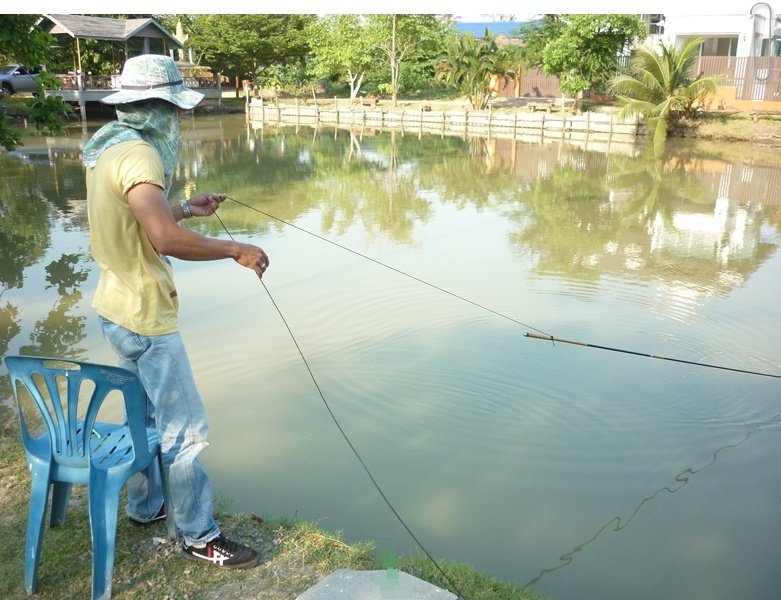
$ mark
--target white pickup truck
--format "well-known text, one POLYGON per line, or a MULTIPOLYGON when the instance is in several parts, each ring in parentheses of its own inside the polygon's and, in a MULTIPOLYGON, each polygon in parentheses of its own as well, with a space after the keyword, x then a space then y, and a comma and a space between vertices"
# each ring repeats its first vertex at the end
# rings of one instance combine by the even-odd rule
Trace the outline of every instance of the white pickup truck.
POLYGON ((4 95, 22 92, 37 92, 37 79, 40 69, 28 69, 21 65, 17 64, 10 64, 0 67, 0 94, 4 95))

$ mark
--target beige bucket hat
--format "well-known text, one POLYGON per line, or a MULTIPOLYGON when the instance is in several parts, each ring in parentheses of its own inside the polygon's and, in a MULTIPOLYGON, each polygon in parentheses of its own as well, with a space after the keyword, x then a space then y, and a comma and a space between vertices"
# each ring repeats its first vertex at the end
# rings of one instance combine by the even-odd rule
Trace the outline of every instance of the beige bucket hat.
POLYGON ((192 109, 200 102, 204 95, 185 86, 182 75, 171 57, 163 55, 146 54, 131 58, 126 61, 120 78, 121 90, 102 99, 101 102, 113 105, 130 103, 155 98, 164 100, 186 110, 192 109))

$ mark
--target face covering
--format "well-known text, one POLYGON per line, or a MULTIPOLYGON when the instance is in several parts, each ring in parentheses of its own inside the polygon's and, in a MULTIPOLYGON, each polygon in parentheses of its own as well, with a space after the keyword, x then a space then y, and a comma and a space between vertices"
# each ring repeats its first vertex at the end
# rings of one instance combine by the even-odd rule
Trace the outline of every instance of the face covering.
POLYGON ((161 157, 164 169, 166 195, 170 190, 173 176, 177 163, 180 133, 179 120, 176 107, 168 102, 156 100, 118 105, 116 106, 117 119, 101 127, 86 144, 83 150, 83 164, 87 167, 93 167, 104 150, 116 144, 132 140, 139 140, 147 142, 157 150, 161 157))

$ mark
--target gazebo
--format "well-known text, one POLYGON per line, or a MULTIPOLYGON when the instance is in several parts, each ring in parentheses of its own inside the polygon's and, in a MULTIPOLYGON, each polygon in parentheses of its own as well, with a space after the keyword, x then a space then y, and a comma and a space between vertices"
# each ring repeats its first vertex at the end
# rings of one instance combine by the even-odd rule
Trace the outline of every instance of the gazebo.
MULTIPOLYGON (((75 40, 74 71, 70 73, 57 75, 61 82, 60 90, 47 90, 47 94, 62 96, 65 101, 79 104, 84 118, 86 103, 96 101, 113 92, 118 85, 118 74, 106 75, 96 75, 83 73, 80 41, 88 39, 107 41, 116 46, 120 53, 116 61, 120 67, 127 58, 144 54, 168 54, 173 57, 176 50, 183 50, 186 37, 178 38, 151 18, 125 19, 77 15, 45 14, 38 24, 43 30, 55 36, 68 36, 75 40)), ((180 66, 189 87, 206 87, 201 90, 208 98, 220 98, 219 80, 215 87, 208 86, 208 82, 188 76, 194 66, 189 63, 180 66)), ((183 52, 178 55, 183 60, 183 52)))
POLYGON ((76 48, 75 69, 81 73, 81 61, 80 40, 91 39, 113 42, 120 45, 125 55, 117 62, 121 63, 132 56, 143 54, 168 54, 169 49, 180 49, 184 47, 183 43, 152 18, 124 19, 76 15, 64 15, 46 14, 38 25, 45 31, 56 36, 68 36, 74 39, 76 48))

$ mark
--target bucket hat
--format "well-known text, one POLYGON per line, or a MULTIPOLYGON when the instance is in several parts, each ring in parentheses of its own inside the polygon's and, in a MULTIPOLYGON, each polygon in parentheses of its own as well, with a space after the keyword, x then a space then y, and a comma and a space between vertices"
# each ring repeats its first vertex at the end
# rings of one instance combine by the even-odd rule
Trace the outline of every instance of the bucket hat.
POLYGON ((164 100, 186 110, 192 109, 200 102, 204 95, 185 86, 182 75, 171 57, 163 55, 145 54, 128 59, 125 63, 120 80, 120 91, 103 98, 101 102, 113 105, 130 103, 155 98, 164 100))

